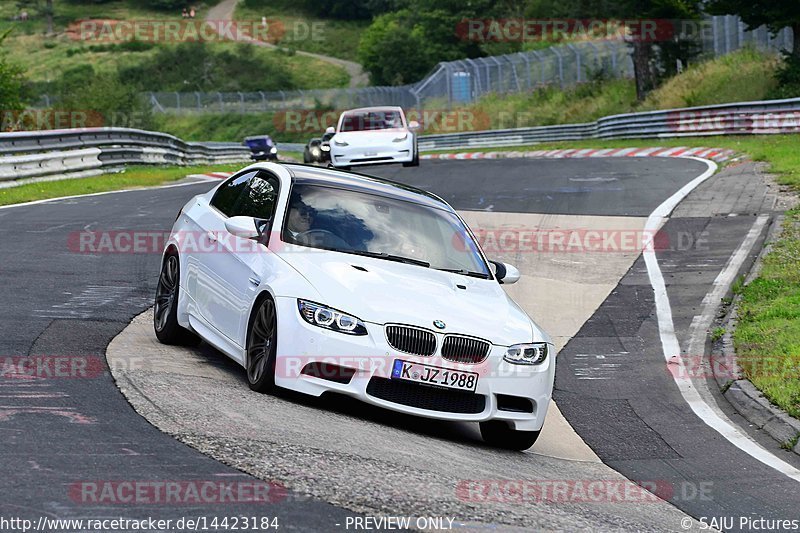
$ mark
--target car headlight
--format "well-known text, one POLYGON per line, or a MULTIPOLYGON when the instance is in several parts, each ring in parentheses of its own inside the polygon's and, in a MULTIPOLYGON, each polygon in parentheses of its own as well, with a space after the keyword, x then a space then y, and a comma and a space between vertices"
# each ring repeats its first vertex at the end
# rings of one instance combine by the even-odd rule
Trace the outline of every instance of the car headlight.
POLYGON ((547 343, 533 343, 529 344, 518 344, 509 347, 504 356, 504 360, 512 364, 535 365, 541 364, 546 360, 549 351, 549 347, 547 343))
POLYGON ((313 155, 318 156, 320 153, 320 151, 317 147, 313 148, 311 152, 312 152, 313 155))
POLYGON ((393 139, 393 142, 401 142, 406 140, 408 136, 407 132, 400 137, 393 139))
POLYGON ((321 148, 322 151, 330 151, 330 146, 328 145, 322 145, 321 148))
POLYGON ((367 335, 367 331, 365 326, 362 321, 353 316, 317 303, 298 299, 298 307, 301 317, 308 323, 316 326, 346 334, 355 335, 367 335))
POLYGON ((274 154, 275 153, 277 153, 277 148, 273 146, 270 150, 270 152, 274 154))
POLYGON ((334 139, 334 144, 336 144, 338 146, 348 146, 348 144, 346 141, 342 141, 334 139))

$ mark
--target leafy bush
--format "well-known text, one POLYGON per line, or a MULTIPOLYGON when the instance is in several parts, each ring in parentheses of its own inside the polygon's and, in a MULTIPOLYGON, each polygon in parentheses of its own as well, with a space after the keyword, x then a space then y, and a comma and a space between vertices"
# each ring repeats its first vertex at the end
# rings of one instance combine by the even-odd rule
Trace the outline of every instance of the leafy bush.
MULTIPOLYGON (((7 111, 15 111, 23 109, 26 98, 26 88, 23 68, 15 64, 8 62, 1 47, 0 50, 0 110, 7 111)), ((0 47, 5 39, 9 34, 11 30, 0 35, 0 47)))
POLYGON ((776 72, 776 78, 778 86, 770 92, 769 97, 777 99, 800 97, 800 57, 784 52, 783 57, 783 62, 776 72))
POLYGON ((102 125, 120 127, 152 128, 153 123, 152 113, 149 104, 140 93, 138 88, 122 82, 116 73, 95 73, 91 65, 84 64, 65 71, 58 83, 59 91, 59 108, 89 112, 94 120, 102 116, 102 125))
POLYGON ((235 91, 284 90, 296 88, 285 58, 275 54, 268 57, 256 56, 252 45, 241 45, 233 51, 227 50, 217 51, 201 42, 187 42, 174 47, 160 48, 156 55, 138 64, 120 68, 120 80, 127 85, 150 91, 212 91, 231 92, 235 91))

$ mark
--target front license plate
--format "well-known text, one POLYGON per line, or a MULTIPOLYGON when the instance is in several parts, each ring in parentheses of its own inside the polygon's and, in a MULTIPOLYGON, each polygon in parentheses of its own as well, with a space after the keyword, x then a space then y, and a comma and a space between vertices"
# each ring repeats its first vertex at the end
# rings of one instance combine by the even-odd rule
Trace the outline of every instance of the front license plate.
POLYGON ((476 390, 478 379, 478 373, 474 372, 468 372, 443 368, 400 360, 399 359, 394 361, 392 372, 392 378, 460 390, 473 392, 476 390))

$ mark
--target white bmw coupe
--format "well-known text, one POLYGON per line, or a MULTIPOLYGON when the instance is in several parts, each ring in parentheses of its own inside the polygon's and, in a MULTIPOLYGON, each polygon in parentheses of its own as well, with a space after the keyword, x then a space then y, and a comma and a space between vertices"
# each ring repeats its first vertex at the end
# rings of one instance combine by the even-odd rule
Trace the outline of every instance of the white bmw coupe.
POLYGON ((251 390, 265 392, 281 387, 316 396, 326 393, 345 394, 390 410, 443 420, 479 422, 484 441, 500 447, 520 450, 533 446, 542 428, 554 384, 555 352, 550 338, 508 297, 500 284, 517 282, 520 273, 510 265, 488 261, 464 221, 445 201, 434 195, 412 187, 374 177, 309 166, 261 162, 245 168, 205 194, 194 197, 180 211, 163 254, 154 307, 154 323, 156 338, 167 344, 193 343, 202 338, 244 367, 251 390))
POLYGON ((416 121, 407 122, 404 112, 400 107, 372 107, 349 110, 342 113, 335 128, 329 128, 325 133, 334 134, 330 141, 330 162, 333 167, 347 169, 353 166, 394 163, 401 163, 405 166, 419 166, 419 157, 416 133, 420 126, 416 121))

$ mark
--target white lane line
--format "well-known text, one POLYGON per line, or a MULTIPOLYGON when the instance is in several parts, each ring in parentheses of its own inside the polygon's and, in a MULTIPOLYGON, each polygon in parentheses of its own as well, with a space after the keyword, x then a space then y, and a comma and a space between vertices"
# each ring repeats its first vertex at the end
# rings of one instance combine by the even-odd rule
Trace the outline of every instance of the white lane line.
POLYGON ((122 193, 150 190, 167 189, 194 185, 211 182, 219 183, 219 179, 209 178, 208 179, 198 180, 190 182, 177 184, 148 187, 144 187, 129 189, 124 189, 87 194, 83 194, 59 197, 14 204, 0 206, 0 210, 21 207, 29 206, 71 199, 91 197, 122 193))
MULTIPOLYGON (((742 265, 757 242, 758 238, 769 219, 769 215, 760 215, 754 222, 745 238, 714 281, 711 289, 702 300, 701 313, 693 318, 690 328, 689 346, 686 353, 691 360, 704 353, 706 344, 707 332, 716 316, 718 305, 737 275, 742 265)), ((715 401, 704 377, 694 380, 699 392, 718 415, 725 416, 715 401)), ((711 371, 704 360, 703 369, 711 371)), ((690 376, 690 372, 681 375, 690 376)), ((678 363, 683 366, 684 360, 678 363)))
MULTIPOLYGON (((687 184, 660 205, 656 209, 649 217, 645 225, 643 242, 644 248, 643 254, 650 282, 654 292, 659 331, 663 354, 667 363, 674 358, 680 359, 681 351, 674 327, 670 304, 663 276, 658 263, 655 251, 647 236, 658 230, 679 202, 698 186, 715 173, 717 165, 712 161, 689 157, 707 164, 708 168, 705 172, 687 184)), ((726 417, 715 412, 697 390, 686 372, 673 372, 673 377, 684 399, 696 415, 705 423, 738 448, 759 461, 796 481, 800 481, 800 470, 780 459, 751 439, 726 417)))

